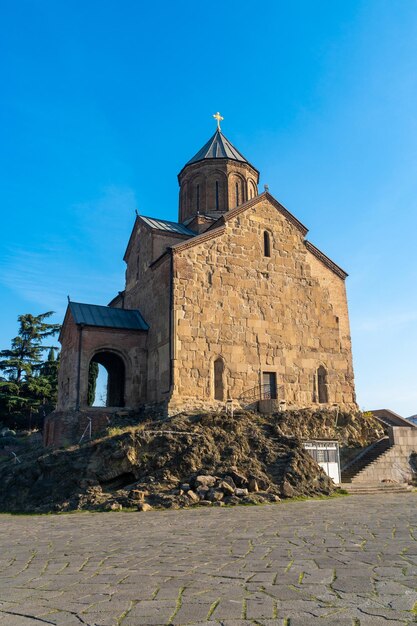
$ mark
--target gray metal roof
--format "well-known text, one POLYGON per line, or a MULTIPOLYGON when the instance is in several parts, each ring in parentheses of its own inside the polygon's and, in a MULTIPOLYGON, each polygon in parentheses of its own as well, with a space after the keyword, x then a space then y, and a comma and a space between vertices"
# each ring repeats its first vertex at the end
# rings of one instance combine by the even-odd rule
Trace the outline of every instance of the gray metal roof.
POLYGON ((183 235, 194 236, 197 234, 182 224, 175 222, 153 218, 140 215, 139 218, 147 224, 151 228, 167 232, 170 232, 183 235))
POLYGON ((83 324, 89 326, 106 327, 110 328, 134 330, 142 330, 147 331, 149 327, 138 310, 130 310, 97 305, 73 302, 69 302, 69 308, 76 324, 83 324))
POLYGON ((225 158, 247 163, 249 163, 245 157, 238 151, 222 133, 222 132, 217 129, 213 136, 209 140, 194 156, 194 157, 187 162, 187 165, 203 160, 208 159, 225 158))

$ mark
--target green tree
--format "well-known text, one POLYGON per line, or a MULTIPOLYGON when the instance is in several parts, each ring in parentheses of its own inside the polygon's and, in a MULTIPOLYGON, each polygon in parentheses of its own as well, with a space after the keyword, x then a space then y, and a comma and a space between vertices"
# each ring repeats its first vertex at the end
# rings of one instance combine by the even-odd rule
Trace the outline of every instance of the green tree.
POLYGON ((58 362, 55 357, 55 347, 42 345, 46 339, 55 335, 61 329, 59 324, 50 324, 47 320, 54 312, 47 312, 36 316, 28 314, 18 316, 19 328, 18 334, 11 342, 11 348, 0 351, 0 372, 4 373, 0 381, 0 414, 3 420, 9 423, 20 416, 20 422, 26 420, 30 423, 33 415, 45 414, 47 409, 51 410, 56 399, 58 362), (46 350, 50 351, 45 361, 43 357, 46 350))
POLYGON ((96 385, 99 372, 99 367, 97 362, 91 361, 89 368, 88 379, 87 402, 89 406, 93 406, 95 398, 96 392, 96 385))

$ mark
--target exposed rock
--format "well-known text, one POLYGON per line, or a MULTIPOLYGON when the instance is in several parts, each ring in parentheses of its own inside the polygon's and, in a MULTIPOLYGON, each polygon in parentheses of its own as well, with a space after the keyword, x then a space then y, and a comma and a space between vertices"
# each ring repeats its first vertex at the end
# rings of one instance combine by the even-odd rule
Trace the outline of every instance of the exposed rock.
POLYGON ((231 492, 231 493, 235 493, 234 492, 237 487, 231 476, 227 475, 226 475, 223 480, 223 482, 228 484, 230 486, 231 492))
POLYGON ((271 502, 279 502, 281 500, 278 495, 272 494, 268 494, 268 500, 271 502))
POLYGON ((229 470, 228 477, 226 477, 226 481, 229 476, 233 481, 234 483, 237 487, 245 487, 248 483, 248 479, 242 474, 238 472, 237 468, 233 467, 230 472, 229 470))
POLYGON ((113 502, 106 505, 106 510, 117 511, 121 511, 122 509, 123 508, 121 504, 117 502, 113 502))
POLYGON ((145 420, 139 416, 137 426, 131 424, 123 431, 118 423, 118 434, 107 435, 66 449, 48 450, 37 448, 19 453, 20 464, 11 463, 10 456, 0 457, 0 511, 20 512, 89 509, 104 509, 115 503, 124 508, 143 506, 169 508, 220 502, 233 505, 249 497, 252 502, 279 501, 280 497, 309 496, 332 493, 334 485, 303 447, 298 435, 306 439, 332 437, 353 445, 363 445, 378 438, 381 430, 369 416, 339 414, 336 429, 334 411, 289 411, 266 417, 247 412, 235 413, 234 417, 222 413, 184 414, 159 421, 145 420))
POLYGON ((290 483, 289 482, 285 480, 282 485, 282 494, 286 497, 290 498, 294 496, 294 490, 290 483))
POLYGON ((236 505, 240 503, 240 499, 237 496, 233 495, 231 496, 230 496, 225 499, 225 503, 229 505, 236 505))
POLYGON ((149 492, 136 489, 134 489, 129 492, 129 498, 136 501, 144 501, 145 497, 149 495, 149 492))
POLYGON ((197 502, 199 501, 199 497, 193 490, 189 489, 186 495, 192 502, 197 502))
POLYGON ((212 487, 214 486, 216 482, 216 478, 213 476, 208 476, 200 475, 195 478, 195 482, 197 486, 201 486, 203 488, 207 488, 212 487))
POLYGON ((144 502, 138 503, 137 510, 143 512, 151 511, 153 508, 152 506, 144 502))
POLYGON ((230 494, 230 495, 234 494, 236 487, 229 482, 225 480, 224 480, 219 483, 219 489, 220 489, 226 494, 230 494))
POLYGON ((219 501, 223 499, 224 495, 223 491, 215 489, 210 489, 207 495, 208 500, 212 502, 217 501, 219 501))

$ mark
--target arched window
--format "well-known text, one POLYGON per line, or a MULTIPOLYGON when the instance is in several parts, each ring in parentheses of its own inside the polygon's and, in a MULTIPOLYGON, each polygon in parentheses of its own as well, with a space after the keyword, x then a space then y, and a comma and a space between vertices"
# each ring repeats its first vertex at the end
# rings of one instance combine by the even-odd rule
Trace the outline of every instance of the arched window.
POLYGON ((321 365, 317 371, 317 379, 318 403, 327 403, 328 401, 327 375, 326 369, 321 365))
POLYGON ((224 370, 224 362, 222 358, 218 357, 214 362, 214 399, 223 401, 225 399, 224 370))
POLYGON ((237 181, 235 185, 236 201, 236 206, 239 206, 239 184, 237 181))
POLYGON ((254 184, 253 180, 249 179, 248 182, 248 194, 250 199, 255 197, 257 194, 257 189, 255 183, 254 184))
POLYGON ((263 234, 264 242, 264 256, 266 257, 270 257, 271 255, 271 249, 270 234, 266 231, 265 230, 263 234))
POLYGON ((125 370, 124 363, 120 356, 114 353, 106 351, 101 351, 93 356, 90 362, 88 374, 87 404, 91 406, 124 407, 125 370))
POLYGON ((215 183, 215 196, 216 210, 219 210, 219 183, 217 180, 215 183))

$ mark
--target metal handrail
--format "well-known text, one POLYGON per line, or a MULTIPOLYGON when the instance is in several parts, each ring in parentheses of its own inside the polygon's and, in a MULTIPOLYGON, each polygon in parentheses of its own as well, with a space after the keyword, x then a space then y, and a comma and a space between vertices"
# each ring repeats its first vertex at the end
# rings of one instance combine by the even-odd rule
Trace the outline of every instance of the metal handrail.
MULTIPOLYGON (((389 436, 385 436, 372 443, 364 449, 356 456, 352 459, 347 462, 341 469, 342 472, 345 472, 354 465, 360 460, 364 457, 377 446, 383 442, 389 440, 389 436)), ((385 453, 389 448, 384 451, 385 453)))
POLYGON ((259 384, 249 390, 245 390, 238 398, 239 401, 253 402, 261 400, 278 399, 278 387, 274 385, 266 384, 259 384))

